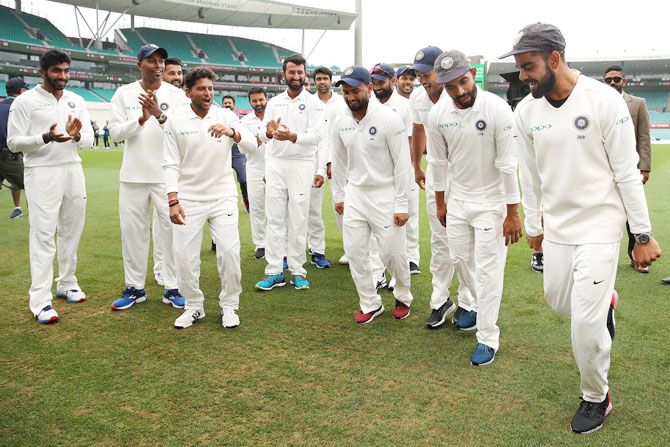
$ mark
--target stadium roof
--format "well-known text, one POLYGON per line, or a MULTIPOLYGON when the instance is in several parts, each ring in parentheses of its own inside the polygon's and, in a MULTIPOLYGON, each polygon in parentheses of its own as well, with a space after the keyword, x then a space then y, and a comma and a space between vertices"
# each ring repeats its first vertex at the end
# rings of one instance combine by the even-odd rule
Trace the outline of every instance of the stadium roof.
POLYGON ((52 0, 58 2, 83 7, 147 17, 181 21, 242 27, 289 29, 348 30, 356 17, 356 13, 317 8, 267 0, 52 0))

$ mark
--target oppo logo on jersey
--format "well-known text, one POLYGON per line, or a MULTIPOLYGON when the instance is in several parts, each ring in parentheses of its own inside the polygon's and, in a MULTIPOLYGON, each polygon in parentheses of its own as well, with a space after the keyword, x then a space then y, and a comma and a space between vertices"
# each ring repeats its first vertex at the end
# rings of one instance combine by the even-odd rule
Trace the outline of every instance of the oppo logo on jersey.
POLYGON ((539 132, 543 130, 549 129, 552 127, 551 124, 543 124, 535 126, 529 128, 529 132, 532 133, 530 134, 539 132))
POLYGON ((438 125, 438 128, 448 128, 458 126, 458 123, 456 122, 453 122, 449 123, 442 123, 438 125))
POLYGON ((626 116, 619 119, 615 122, 615 125, 621 125, 625 123, 631 119, 631 118, 626 116))
POLYGON ((179 131, 178 130, 177 135, 184 136, 189 136, 194 135, 199 133, 198 129, 194 131, 179 131))
POLYGON ((345 132, 352 131, 356 129, 355 127, 342 127, 338 130, 341 132, 345 132))

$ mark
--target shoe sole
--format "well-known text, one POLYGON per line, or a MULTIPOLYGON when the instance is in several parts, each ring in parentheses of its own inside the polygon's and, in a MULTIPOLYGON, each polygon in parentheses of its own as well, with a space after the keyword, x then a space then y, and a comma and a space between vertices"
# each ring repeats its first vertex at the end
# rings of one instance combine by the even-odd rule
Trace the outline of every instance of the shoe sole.
POLYGON ((290 283, 293 285, 296 290, 305 290, 310 288, 310 286, 309 285, 303 286, 297 286, 291 281, 290 283))
POLYGON ((185 305, 181 306, 175 305, 174 302, 166 298, 163 298, 162 301, 165 304, 171 304, 173 308, 180 309, 184 309, 185 307, 185 305))
POLYGON ((394 316, 393 314, 394 319, 399 320, 403 320, 407 318, 411 315, 411 309, 405 316, 401 317, 396 317, 395 313, 394 316))
POLYGON ((134 305, 135 304, 144 302, 147 298, 145 295, 144 297, 138 298, 128 305, 127 306, 119 307, 112 305, 111 308, 113 311, 124 310, 128 309, 134 305))
POLYGON ((471 331, 476 330, 476 323, 475 325, 471 327, 463 328, 457 325, 457 326, 459 330, 468 332, 471 331))
POLYGON ((40 319, 36 318, 37 323, 42 325, 51 324, 59 321, 59 317, 57 316, 55 316, 48 320, 38 320, 40 319))
POLYGON ((420 270, 416 270, 414 271, 410 270, 410 275, 416 275, 421 273, 421 271, 420 270))
POLYGON ((346 262, 342 261, 339 261, 338 259, 338 264, 341 265, 347 265, 349 264, 348 259, 346 262))
POLYGON ((276 287, 281 287, 286 285, 286 282, 282 282, 280 283, 276 283, 274 284, 270 287, 269 288, 260 286, 257 284, 255 285, 256 289, 260 290, 269 291, 276 287))
POLYGON ((541 273, 543 273, 543 268, 537 268, 531 265, 531 269, 536 272, 541 273))
POLYGON ((490 364, 494 362, 495 357, 492 358, 492 359, 486 362, 482 363, 478 363, 470 362, 472 366, 485 366, 490 364))
POLYGON ((314 265, 319 269, 323 269, 330 268, 331 266, 330 264, 326 266, 322 266, 318 265, 318 263, 312 261, 310 262, 313 266, 314 265))
POLYGON ((173 324, 176 329, 185 329, 190 327, 196 322, 203 319, 205 317, 204 313, 203 315, 199 317, 195 320, 192 320, 191 323, 185 326, 178 326, 177 324, 173 324))
POLYGON ((56 298, 63 299, 65 299, 67 303, 73 304, 80 303, 86 301, 86 297, 82 298, 77 300, 68 298, 66 295, 62 295, 57 293, 56 296, 56 298))
POLYGON ((370 319, 364 322, 355 321, 357 322, 355 323, 362 324, 368 324, 373 321, 376 317, 382 314, 383 314, 385 309, 383 307, 380 309, 372 315, 370 319))
MULTIPOLYGON (((571 424, 570 427, 571 429, 574 433, 579 434, 588 434, 593 433, 601 429, 604 425, 604 420, 600 425, 590 430, 586 431, 578 431, 573 428, 571 424)), ((612 405, 611 400, 610 401, 607 408, 605 413, 605 417, 606 417, 610 414, 613 409, 612 405)))
POLYGON ((222 326, 226 329, 233 329, 239 326, 240 324, 238 323, 234 325, 224 325, 222 322, 222 326))
POLYGON ((447 310, 440 321, 433 325, 426 323, 426 327, 433 329, 441 327, 446 321, 449 315, 450 315, 456 311, 457 307, 454 302, 447 310))

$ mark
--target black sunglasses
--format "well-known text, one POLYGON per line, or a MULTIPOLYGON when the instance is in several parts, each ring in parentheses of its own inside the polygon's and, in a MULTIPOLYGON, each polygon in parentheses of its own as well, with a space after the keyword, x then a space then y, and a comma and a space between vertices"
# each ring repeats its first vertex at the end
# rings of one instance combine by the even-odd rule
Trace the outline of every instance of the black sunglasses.
POLYGON ((623 78, 619 76, 614 76, 616 77, 608 77, 604 78, 604 82, 608 84, 613 83, 611 82, 617 83, 621 82, 623 78))

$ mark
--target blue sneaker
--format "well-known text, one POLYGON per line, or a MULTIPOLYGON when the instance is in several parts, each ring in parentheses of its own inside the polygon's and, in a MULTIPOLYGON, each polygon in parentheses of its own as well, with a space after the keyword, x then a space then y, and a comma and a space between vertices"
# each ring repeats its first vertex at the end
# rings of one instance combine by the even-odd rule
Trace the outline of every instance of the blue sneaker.
POLYGON ((477 366, 482 366, 487 365, 493 362, 495 357, 495 350, 484 344, 479 343, 475 349, 471 357, 470 361, 472 365, 477 366))
POLYGON ((288 270, 289 267, 288 266, 287 257, 284 257, 283 260, 283 270, 288 270))
POLYGON ((331 263, 325 256, 325 255, 317 253, 312 253, 311 256, 311 264, 315 265, 317 268, 322 269, 329 268, 331 267, 331 263))
POLYGON ((295 288, 296 289, 300 290, 301 289, 309 289, 310 285, 309 281, 302 275, 293 275, 292 277, 291 284, 293 284, 295 288))
POLYGON ((271 290, 276 287, 280 287, 285 285, 285 278, 283 273, 273 275, 269 275, 260 281, 256 283, 255 288, 262 290, 271 290))
POLYGON ((180 293, 178 289, 165 289, 162 301, 166 304, 171 304, 174 308, 183 309, 185 305, 185 299, 180 293))
POLYGON ((10 215, 10 218, 13 219, 18 218, 23 216, 23 212, 22 212, 21 208, 14 208, 14 209, 10 215))
POLYGON ((137 289, 134 287, 126 287, 121 297, 116 300, 112 303, 111 310, 125 310, 133 306, 134 304, 139 303, 146 301, 147 297, 144 289, 137 289))
POLYGON ((476 329, 477 312, 471 310, 467 312, 460 316, 456 322, 456 326, 461 330, 466 331, 470 331, 476 329))
POLYGON ((72 289, 65 291, 56 291, 56 298, 60 298, 65 299, 69 303, 78 303, 82 302, 86 300, 86 296, 84 292, 80 290, 76 289, 72 289))

